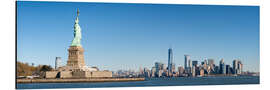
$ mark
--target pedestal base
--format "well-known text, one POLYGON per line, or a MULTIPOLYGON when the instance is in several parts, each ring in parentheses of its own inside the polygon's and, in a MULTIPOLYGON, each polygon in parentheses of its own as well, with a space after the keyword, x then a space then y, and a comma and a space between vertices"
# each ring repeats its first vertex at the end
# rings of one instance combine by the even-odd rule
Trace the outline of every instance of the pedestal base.
POLYGON ((69 50, 68 48, 69 54, 68 61, 67 62, 67 66, 70 67, 79 69, 84 67, 85 66, 84 57, 84 53, 83 55, 84 51, 83 48, 80 46, 70 46, 69 50))

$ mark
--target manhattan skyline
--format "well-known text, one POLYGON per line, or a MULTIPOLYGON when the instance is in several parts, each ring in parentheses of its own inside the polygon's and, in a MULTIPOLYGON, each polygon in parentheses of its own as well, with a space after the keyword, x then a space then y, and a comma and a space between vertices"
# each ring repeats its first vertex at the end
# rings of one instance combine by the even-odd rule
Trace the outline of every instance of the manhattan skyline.
POLYGON ((184 66, 184 55, 187 54, 191 56, 191 60, 196 60, 201 61, 205 58, 214 59, 216 64, 223 58, 226 64, 232 64, 233 59, 239 59, 245 64, 243 71, 254 71, 259 72, 259 6, 226 6, 204 5, 146 4, 91 3, 45 2, 32 2, 17 2, 17 47, 18 53, 17 60, 30 63, 41 64, 47 64, 54 67, 54 63, 55 57, 61 57, 63 62, 67 62, 68 54, 67 48, 71 45, 73 34, 73 26, 76 14, 76 9, 80 8, 80 24, 82 31, 82 45, 85 50, 85 63, 89 66, 96 66, 102 69, 108 70, 129 69, 138 70, 140 66, 149 68, 153 66, 154 62, 161 62, 166 63, 168 60, 168 54, 167 49, 172 46, 173 52, 173 62, 177 66, 184 66))

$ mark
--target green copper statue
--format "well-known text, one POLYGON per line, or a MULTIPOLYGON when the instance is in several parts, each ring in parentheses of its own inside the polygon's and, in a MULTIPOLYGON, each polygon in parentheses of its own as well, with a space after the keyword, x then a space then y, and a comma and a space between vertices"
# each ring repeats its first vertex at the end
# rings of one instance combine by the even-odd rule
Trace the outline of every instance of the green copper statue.
POLYGON ((81 29, 78 23, 79 23, 79 17, 78 19, 79 14, 79 10, 77 10, 77 16, 75 21, 74 30, 74 38, 72 42, 71 46, 81 46, 81 42, 80 44, 81 39, 82 35, 81 37, 81 29))

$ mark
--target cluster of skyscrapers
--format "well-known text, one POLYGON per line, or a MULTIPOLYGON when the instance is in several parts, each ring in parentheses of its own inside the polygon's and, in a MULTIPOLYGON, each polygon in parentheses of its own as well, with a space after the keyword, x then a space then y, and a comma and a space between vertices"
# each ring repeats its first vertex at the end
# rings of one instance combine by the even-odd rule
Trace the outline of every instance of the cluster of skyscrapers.
POLYGON ((171 48, 169 48, 168 51, 168 63, 166 68, 166 65, 163 63, 159 62, 155 62, 154 66, 151 69, 145 68, 144 69, 139 71, 140 74, 138 75, 145 77, 184 77, 193 76, 191 77, 200 76, 216 76, 221 75, 219 76, 226 75, 239 75, 242 73, 243 65, 241 61, 239 60, 233 60, 233 63, 231 67, 229 64, 225 64, 224 59, 222 59, 220 60, 218 65, 215 64, 214 59, 206 59, 199 63, 199 61, 195 60, 191 60, 190 55, 184 55, 184 66, 179 66, 177 71, 173 62, 173 52, 171 48))

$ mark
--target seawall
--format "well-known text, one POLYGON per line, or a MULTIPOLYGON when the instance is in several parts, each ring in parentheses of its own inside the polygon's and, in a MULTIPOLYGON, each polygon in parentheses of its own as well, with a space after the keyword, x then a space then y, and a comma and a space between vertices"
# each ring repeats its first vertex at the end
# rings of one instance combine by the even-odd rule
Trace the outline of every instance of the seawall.
POLYGON ((86 78, 82 79, 17 79, 17 83, 73 83, 86 82, 84 83, 91 82, 118 82, 133 81, 143 81, 146 79, 144 78, 86 78))

